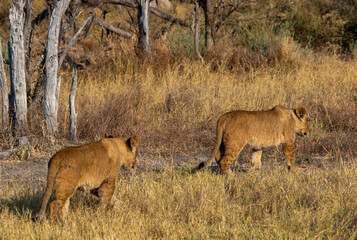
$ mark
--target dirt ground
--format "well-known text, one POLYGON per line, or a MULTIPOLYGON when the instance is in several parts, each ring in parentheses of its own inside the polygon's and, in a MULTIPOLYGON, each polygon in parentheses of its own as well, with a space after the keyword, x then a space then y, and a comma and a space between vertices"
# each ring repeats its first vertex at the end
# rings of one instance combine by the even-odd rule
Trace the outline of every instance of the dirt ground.
MULTIPOLYGON (((30 158, 24 161, 18 160, 0 160, 1 175, 0 176, 0 189, 6 185, 10 186, 13 185, 31 185, 34 187, 44 187, 46 183, 48 157, 42 157, 40 158, 30 158)), ((149 158, 140 156, 137 157, 137 165, 135 169, 129 172, 122 170, 120 174, 126 175, 129 174, 140 174, 144 172, 155 171, 159 171, 167 167, 186 167, 193 166, 206 159, 206 156, 200 155, 191 156, 185 155, 187 156, 176 156, 175 159, 172 157, 164 157, 160 156, 156 158, 150 157, 149 158)))
MULTIPOLYGON (((46 156, 38 157, 32 157, 26 160, 0 160, 0 167, 1 171, 0 180, 0 187, 18 185, 27 185, 41 188, 45 187, 47 174, 47 164, 52 153, 48 153, 46 156)), ((169 154, 151 155, 147 153, 139 153, 137 160, 137 165, 135 169, 129 172, 122 170, 120 175, 141 174, 145 172, 156 171, 171 167, 176 168, 186 168, 191 169, 198 165, 202 161, 208 159, 211 151, 205 151, 207 152, 182 155, 175 155, 169 154)), ((283 155, 275 149, 272 148, 265 151, 262 158, 263 169, 269 169, 279 165, 287 165, 283 155)), ((327 156, 310 156, 310 159, 302 159, 305 161, 302 161, 300 156, 296 157, 301 160, 296 164, 302 167, 315 168, 329 168, 333 159, 331 159, 327 156)), ((234 170, 245 171, 251 167, 249 161, 251 154, 249 148, 245 148, 238 157, 239 169, 235 163, 232 167, 234 170)), ((212 168, 212 172, 217 172, 218 168, 214 161, 212 168)))

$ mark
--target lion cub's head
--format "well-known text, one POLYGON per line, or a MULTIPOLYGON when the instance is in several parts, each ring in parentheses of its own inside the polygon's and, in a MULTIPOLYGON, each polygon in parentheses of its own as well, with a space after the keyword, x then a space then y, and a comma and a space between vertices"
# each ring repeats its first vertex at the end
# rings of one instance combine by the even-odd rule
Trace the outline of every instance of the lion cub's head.
POLYGON ((135 167, 136 165, 136 146, 138 145, 139 141, 137 136, 133 136, 126 140, 127 150, 128 150, 126 155, 123 167, 125 170, 129 170, 135 167))
POLYGON ((309 131, 307 114, 306 113, 306 109, 302 107, 299 107, 295 109, 294 112, 298 119, 298 121, 296 121, 295 127, 295 131, 298 135, 302 136, 306 136, 307 135, 309 131))

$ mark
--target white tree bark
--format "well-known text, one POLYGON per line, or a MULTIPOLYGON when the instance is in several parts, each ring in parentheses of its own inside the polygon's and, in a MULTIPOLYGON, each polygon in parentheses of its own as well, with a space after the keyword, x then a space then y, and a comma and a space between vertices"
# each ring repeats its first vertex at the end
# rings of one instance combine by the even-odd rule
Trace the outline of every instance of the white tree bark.
POLYGON ((77 83, 77 70, 78 69, 74 68, 73 73, 72 82, 69 99, 69 117, 70 121, 69 130, 69 136, 71 141, 75 142, 76 140, 76 132, 77 118, 77 114, 75 110, 75 98, 77 83))
POLYGON ((26 83, 26 88, 27 92, 31 92, 31 86, 30 69, 31 55, 29 50, 28 52, 28 48, 32 46, 30 46, 29 35, 31 28, 32 7, 32 1, 30 0, 25 0, 24 15, 24 24, 23 31, 24 43, 25 59, 25 63, 26 83))
POLYGON ((149 40, 149 0, 140 0, 140 4, 138 7, 138 12, 139 32, 139 44, 143 52, 144 59, 145 58, 151 59, 151 50, 149 40))
POLYGON ((56 93, 60 90, 57 90, 57 85, 59 85, 57 81, 58 61, 58 53, 59 35, 61 23, 61 20, 71 0, 60 0, 56 5, 52 13, 47 37, 46 58, 45 62, 46 74, 45 92, 44 103, 44 108, 46 128, 47 132, 52 136, 56 134, 58 125, 57 120, 57 114, 58 102, 56 98, 56 93))
POLYGON ((13 0, 13 1, 10 7, 9 19, 10 25, 10 39, 8 44, 10 65, 11 94, 10 98, 11 114, 12 122, 16 135, 23 135, 27 133, 28 126, 27 121, 27 103, 26 92, 25 69, 25 57, 23 31, 23 10, 24 4, 22 0, 13 0))
POLYGON ((193 33, 194 45, 196 55, 198 56, 203 63, 204 61, 199 51, 199 44, 200 26, 200 11, 199 0, 196 0, 195 3, 194 13, 193 20, 193 24, 192 29, 193 33))
POLYGON ((1 53, 2 48, 1 43, 1 38, 0 41, 0 83, 2 98, 2 126, 3 132, 7 131, 9 126, 9 112, 8 114, 9 108, 9 104, 8 91, 6 77, 4 68, 2 52, 1 53))

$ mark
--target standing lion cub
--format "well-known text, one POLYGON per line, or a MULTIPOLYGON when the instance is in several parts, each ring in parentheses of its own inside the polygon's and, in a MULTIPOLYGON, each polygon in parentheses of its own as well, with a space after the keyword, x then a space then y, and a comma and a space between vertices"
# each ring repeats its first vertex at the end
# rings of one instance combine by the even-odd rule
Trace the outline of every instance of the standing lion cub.
POLYGON ((56 153, 50 160, 48 164, 48 172, 46 189, 39 214, 39 217, 44 217, 48 201, 53 190, 54 192, 54 200, 50 203, 49 210, 50 217, 54 219, 59 218, 63 219, 67 216, 70 199, 74 193, 78 188, 86 190, 91 190, 91 193, 97 195, 101 201, 101 205, 105 208, 110 208, 114 206, 115 200, 113 195, 115 187, 115 183, 118 173, 122 167, 126 169, 131 169, 135 167, 136 163, 136 148, 139 142, 138 137, 134 136, 128 139, 108 137, 96 142, 76 147, 71 147, 65 148, 56 153))
POLYGON ((215 158, 220 168, 220 171, 226 175, 230 175, 231 171, 230 167, 246 144, 248 144, 253 147, 253 153, 251 162, 254 168, 260 169, 261 165, 262 148, 283 144, 283 150, 288 162, 288 168, 295 172, 299 170, 295 165, 294 149, 295 139, 295 133, 301 136, 307 135, 309 130, 308 125, 308 120, 306 115, 306 111, 302 106, 295 109, 289 109, 282 106, 275 106, 273 109, 265 111, 234 111, 223 114, 219 119, 217 123, 216 138, 216 144, 210 158, 206 161, 200 163, 198 169, 209 166, 215 158))

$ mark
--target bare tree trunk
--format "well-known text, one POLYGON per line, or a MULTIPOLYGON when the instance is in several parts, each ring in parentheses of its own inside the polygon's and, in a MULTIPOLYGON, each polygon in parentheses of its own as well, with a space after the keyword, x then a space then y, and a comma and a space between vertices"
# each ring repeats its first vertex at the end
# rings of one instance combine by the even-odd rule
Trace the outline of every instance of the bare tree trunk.
POLYGON ((10 103, 11 119, 15 135, 25 135, 28 129, 27 118, 27 105, 26 92, 25 69, 25 63, 23 29, 23 0, 14 0, 10 7, 9 19, 10 23, 10 39, 8 45, 9 50, 10 70, 11 88, 10 103))
POLYGON ((45 65, 46 71, 45 95, 44 100, 44 108, 46 128, 47 132, 52 136, 56 134, 58 125, 57 121, 57 117, 58 99, 56 99, 57 92, 59 91, 58 87, 59 85, 57 80, 58 62, 58 55, 59 35, 61 23, 61 20, 71 0, 60 0, 56 5, 52 13, 48 33, 47 39, 46 56, 45 65))
POLYGON ((214 42, 214 0, 199 0, 199 2, 202 7, 204 11, 205 17, 205 44, 206 50, 208 54, 212 52, 213 52, 214 42))
POLYGON ((76 66, 73 70, 72 84, 71 87, 69 99, 69 116, 70 120, 69 131, 69 137, 71 141, 76 142, 76 132, 77 118, 77 114, 75 110, 75 103, 74 105, 76 91, 77 83, 77 70, 76 66))
MULTIPOLYGON (((24 41, 24 45, 25 53, 29 52, 27 51, 30 44, 29 37, 29 35, 31 27, 31 23, 32 7, 31 0, 25 0, 25 9, 24 7, 25 15, 25 20, 23 30, 24 41)), ((26 88, 29 93, 31 89, 31 85, 30 68, 31 56, 30 54, 26 54, 25 56, 26 66, 25 64, 26 82, 26 88)))
POLYGON ((23 32, 24 38, 24 42, 25 48, 26 50, 27 42, 28 38, 31 27, 31 23, 32 7, 31 0, 26 0, 25 7, 25 19, 23 32))
POLYGON ((3 132, 7 132, 7 131, 9 127, 9 105, 8 90, 7 85, 5 72, 4 68, 2 52, 1 53, 2 48, 1 43, 1 38, 0 40, 0 83, 2 98, 2 126, 3 132))
POLYGON ((139 4, 137 13, 138 18, 139 30, 139 44, 141 48, 143 53, 143 57, 150 60, 152 58, 151 54, 151 50, 149 40, 149 23, 148 25, 149 19, 149 0, 140 0, 140 4, 139 4))
POLYGON ((203 59, 199 51, 199 44, 200 26, 200 11, 199 0, 196 0, 195 2, 195 6, 194 13, 192 30, 193 32, 194 45, 196 56, 199 57, 202 62, 203 62, 203 59))

